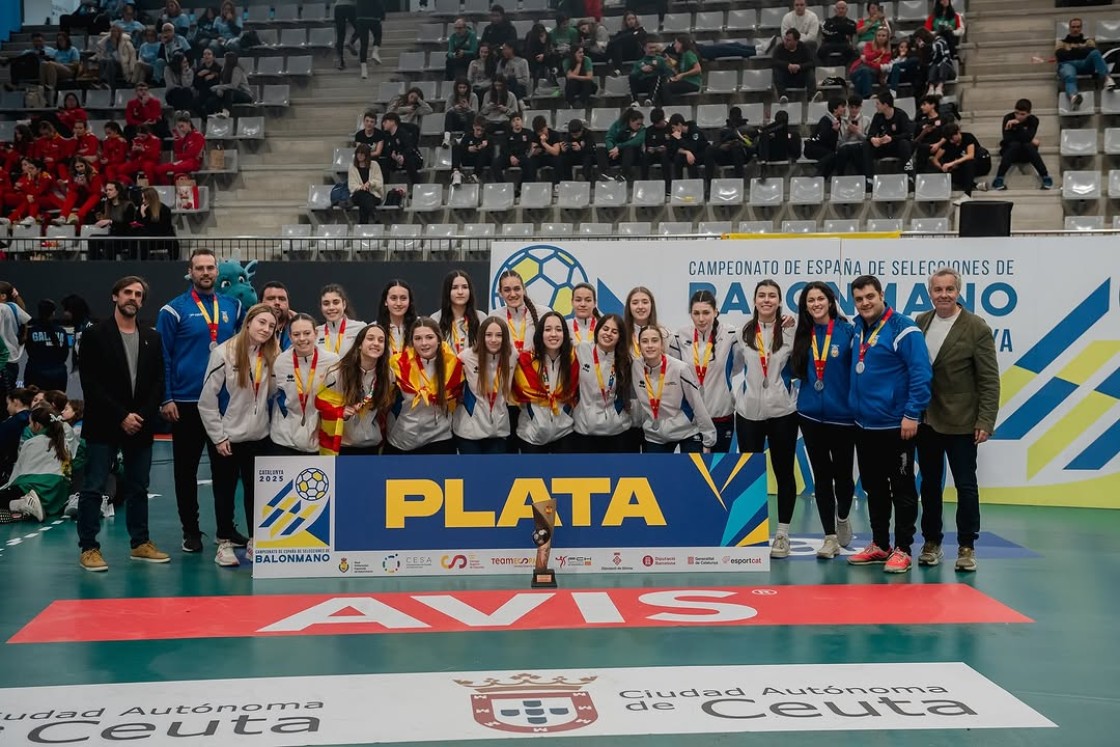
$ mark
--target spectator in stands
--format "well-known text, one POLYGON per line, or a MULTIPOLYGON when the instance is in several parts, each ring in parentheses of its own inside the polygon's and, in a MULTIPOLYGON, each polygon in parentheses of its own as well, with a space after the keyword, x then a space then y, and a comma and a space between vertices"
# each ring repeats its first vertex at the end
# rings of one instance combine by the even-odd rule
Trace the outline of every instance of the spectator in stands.
POLYGON ((141 192, 141 204, 135 215, 136 223, 133 228, 133 236, 158 239, 163 237, 167 241, 138 241, 141 259, 147 259, 152 252, 165 252, 169 260, 175 261, 179 259, 179 243, 175 238, 176 234, 172 219, 172 208, 162 202, 159 194, 154 187, 144 187, 141 192))
MULTIPOLYGON (((581 166, 583 178, 590 182, 595 180, 595 168, 598 150, 591 134, 580 119, 576 118, 569 121, 567 135, 559 145, 560 151, 560 178, 564 180, 571 180, 573 176, 573 166, 581 166)), ((558 180, 554 170, 554 184, 558 180)))
POLYGON ((703 82, 703 74, 698 51, 695 42, 689 34, 680 34, 675 39, 667 56, 667 61, 673 72, 663 84, 661 88, 661 101, 663 105, 677 102, 681 96, 700 92, 703 82))
POLYGON ((556 51, 548 31, 542 23, 536 23, 530 29, 524 41, 524 48, 525 58, 528 64, 530 80, 535 81, 543 79, 556 79, 560 56, 556 51))
POLYGON ((59 133, 64 137, 72 137, 74 125, 77 121, 88 121, 88 113, 81 105, 77 93, 69 92, 64 95, 61 105, 51 119, 54 123, 59 133))
POLYGON ((165 69, 177 52, 190 57, 192 54, 190 44, 185 37, 177 33, 175 27, 166 22, 161 29, 159 38, 160 44, 158 53, 153 66, 153 81, 162 82, 165 69))
POLYGON ((642 179, 649 179, 651 168, 655 166, 659 168, 666 187, 666 194, 670 191, 673 174, 673 162, 670 150, 670 142, 673 132, 662 108, 656 107, 651 110, 649 117, 649 123, 646 128, 643 160, 642 167, 642 179))
POLYGON ((70 14, 62 14, 59 18, 59 25, 61 30, 67 33, 71 33, 73 29, 83 29, 90 33, 102 33, 108 29, 110 20, 108 14, 102 8, 99 0, 80 0, 78 7, 70 14))
POLYGON ((217 60, 212 49, 206 48, 202 52, 199 60, 194 70, 193 85, 196 91, 196 100, 201 103, 210 99, 212 87, 220 82, 222 71, 222 66, 217 60))
POLYGON ((572 26, 568 15, 561 13, 556 16, 556 24, 549 35, 555 53, 559 56, 566 56, 573 48, 579 44, 580 36, 578 29, 572 26))
POLYGON ((584 19, 576 26, 579 33, 579 45, 584 48, 588 56, 595 62, 605 62, 609 59, 607 53, 610 37, 608 30, 602 24, 590 19, 584 19))
POLYGON ((493 51, 500 49, 506 44, 517 44, 517 33, 512 23, 507 17, 504 8, 500 5, 496 4, 491 6, 489 13, 490 23, 483 31, 480 42, 488 43, 493 51))
POLYGON ((209 48, 222 48, 219 39, 221 35, 218 27, 218 23, 221 17, 221 12, 218 8, 211 6, 202 10, 201 14, 197 17, 195 25, 187 37, 193 49, 198 50, 209 48))
POLYGON ((458 77, 445 103, 444 132, 442 147, 447 148, 452 146, 452 132, 466 132, 479 114, 480 107, 478 97, 471 89, 470 85, 465 77, 458 77))
POLYGON ((418 148, 418 141, 411 130, 402 126, 399 115, 393 112, 389 112, 382 116, 383 146, 382 154, 378 162, 384 177, 390 176, 394 170, 406 171, 409 186, 419 181, 419 170, 424 163, 418 148))
POLYGON ((72 46, 69 34, 64 32, 59 32, 56 37, 56 45, 55 49, 47 48, 46 59, 39 67, 40 83, 45 88, 45 97, 48 103, 54 101, 54 94, 60 82, 70 81, 77 75, 81 60, 80 52, 72 46))
POLYGON ((0 55, 0 66, 11 65, 11 82, 13 86, 18 86, 28 81, 39 81, 41 64, 48 59, 47 52, 43 35, 38 32, 33 32, 31 39, 32 47, 13 58, 0 55))
POLYGON ((445 73, 444 79, 449 81, 466 74, 478 50, 478 40, 474 30, 464 17, 460 16, 454 20, 452 32, 448 37, 448 49, 446 54, 445 73))
POLYGON ((563 62, 563 71, 566 78, 565 97, 570 108, 585 107, 591 107, 591 99, 597 92, 598 88, 592 62, 582 47, 575 46, 563 62))
POLYGON ((81 119, 74 122, 73 129, 73 141, 72 152, 75 158, 83 159, 96 168, 99 164, 100 158, 100 143, 97 137, 89 132, 87 120, 81 119))
POLYGON ((489 92, 481 103, 480 113, 494 128, 503 129, 508 124, 509 118, 513 113, 521 111, 521 105, 513 92, 507 89, 506 79, 496 76, 489 92))
POLYGON ((810 94, 815 88, 814 66, 813 57, 809 49, 800 39, 800 32, 794 27, 784 33, 782 45, 775 48, 772 53, 773 81, 781 104, 788 103, 787 91, 791 88, 803 88, 810 94))
POLYGON ((942 172, 950 174, 953 187, 962 190, 966 198, 970 198, 977 178, 986 175, 990 169, 990 158, 986 160, 981 157, 986 153, 972 133, 963 132, 957 122, 943 126, 944 141, 942 147, 935 151, 931 158, 931 164, 942 172))
POLYGON ((131 235, 135 218, 135 206, 127 197, 123 184, 118 181, 110 181, 105 184, 105 196, 98 213, 98 219, 94 225, 99 229, 108 230, 109 236, 116 238, 108 240, 90 240, 88 253, 89 259, 95 260, 103 258, 114 259, 120 254, 130 254, 133 250, 133 244, 123 239, 131 235))
POLYGON ((335 40, 335 48, 337 57, 336 65, 339 70, 345 69, 344 54, 344 43, 346 39, 346 27, 348 22, 354 33, 357 34, 357 13, 355 0, 335 0, 333 15, 336 35, 335 40))
POLYGON ((873 41, 879 29, 885 27, 888 31, 888 38, 892 32, 889 22, 886 18, 881 2, 869 2, 866 7, 866 17, 857 23, 857 43, 862 44, 873 41))
POLYGON ((840 134, 846 112, 846 102, 841 96, 833 96, 828 99, 828 110, 816 124, 810 136, 804 143, 804 156, 817 161, 816 175, 829 180, 834 170, 840 134))
POLYGON ((119 170, 125 163, 128 157, 129 144, 123 136, 123 132, 119 124, 114 121, 109 121, 104 126, 104 137, 101 144, 101 152, 100 169, 107 180, 114 181, 120 178, 119 170))
POLYGON ((936 36, 944 29, 951 33, 946 40, 950 48, 951 56, 955 57, 957 45, 965 32, 964 16, 957 12, 952 5, 952 0, 935 0, 931 14, 927 18, 924 27, 936 36))
POLYGON ((32 151, 34 144, 35 137, 29 124, 20 123, 14 128, 12 142, 4 161, 4 171, 10 174, 20 168, 22 159, 32 156, 32 151))
POLYGON ((717 142, 709 146, 705 154, 706 193, 710 196, 711 181, 716 175, 720 166, 732 166, 736 178, 743 179, 745 175, 745 165, 753 153, 751 148, 753 141, 748 132, 748 121, 742 117, 741 107, 731 107, 724 127, 720 130, 717 142))
POLYGON ((165 78, 166 88, 164 96, 165 100, 169 106, 176 110, 194 111, 199 108, 195 97, 194 78, 194 72, 189 59, 185 56, 178 53, 165 71, 165 78))
POLYGON ((70 178, 66 188, 65 197, 60 209, 60 215, 53 222, 57 224, 69 224, 78 225, 86 223, 102 200, 103 182, 95 167, 82 157, 75 157, 70 166, 70 178))
POLYGON ((478 183, 479 175, 490 168, 493 149, 487 119, 480 115, 473 120, 471 132, 465 134, 453 149, 452 156, 452 168, 450 183, 452 187, 461 186, 463 179, 463 170, 469 170, 467 177, 470 182, 478 183))
POLYGON ((562 179, 567 180, 571 178, 570 172, 562 174, 562 166, 563 144, 565 139, 563 135, 549 127, 547 118, 542 115, 536 115, 532 122, 533 137, 528 156, 528 161, 534 174, 539 174, 542 168, 548 167, 552 169, 554 183, 562 179))
POLYGON ((898 158, 904 163, 909 160, 912 149, 912 125, 909 117, 905 111, 894 106, 894 98, 887 90, 879 93, 876 102, 876 114, 871 120, 867 141, 864 146, 864 174, 867 178, 869 189, 872 181, 875 161, 889 157, 898 158))
POLYGON ((517 167, 521 170, 519 188, 521 183, 537 181, 536 174, 529 160, 529 151, 534 138, 533 133, 524 126, 522 114, 518 112, 511 115, 509 130, 506 134, 504 140, 498 140, 498 147, 494 154, 492 170, 495 182, 506 182, 505 170, 512 167, 517 167))
POLYGON ((799 33, 799 38, 812 54, 816 53, 820 39, 820 20, 814 12, 807 9, 807 0, 793 0, 793 10, 786 13, 781 22, 781 35, 783 40, 789 30, 796 29, 799 33))
MULTIPOLYGON (((922 90, 921 82, 924 78, 923 67, 928 68, 928 64, 923 65, 922 50, 926 47, 916 48, 909 39, 904 39, 899 42, 893 55, 888 77, 888 86, 894 96, 898 99, 898 90, 903 83, 908 84, 914 92, 922 90)), ((920 29, 923 35, 928 34, 924 29, 920 29)), ((917 40, 917 44, 921 45, 925 43, 917 40)), ((915 41, 920 36, 916 32, 915 41)))
POLYGON ((134 85, 139 79, 140 70, 136 52, 131 39, 120 26, 113 26, 108 35, 102 37, 97 43, 96 52, 100 80, 107 86, 113 89, 128 85, 134 85))
POLYGON ((418 87, 412 87, 404 94, 394 97, 388 104, 387 111, 396 114, 403 127, 411 131, 417 143, 419 143, 421 118, 426 115, 432 114, 433 108, 424 100, 423 93, 418 87))
POLYGON ((474 92, 481 102, 490 89, 496 69, 497 60, 488 43, 480 43, 478 49, 478 58, 470 62, 467 72, 467 78, 474 92))
POLYGON ((125 134, 130 140, 135 135, 140 125, 145 125, 160 138, 171 138, 171 132, 163 118, 161 101, 151 96, 148 84, 143 82, 137 84, 135 88, 135 97, 126 103, 125 112, 126 123, 125 134))
POLYGON ((660 90, 664 79, 673 73, 660 51, 660 43, 654 39, 647 38, 645 44, 645 51, 643 56, 635 62, 629 76, 631 93, 634 105, 641 101, 643 106, 650 106, 655 102, 661 102, 661 94, 660 90))
POLYGON ((39 136, 36 140, 32 152, 34 157, 42 164, 42 168, 56 179, 65 181, 69 175, 67 163, 71 146, 69 142, 58 133, 51 121, 43 119, 38 124, 39 136))
POLYGON ((599 151, 599 165, 601 173, 613 170, 613 177, 618 181, 633 182, 636 177, 636 172, 641 164, 645 137, 644 114, 636 108, 627 108, 622 115, 609 129, 605 138, 604 148, 599 151))
POLYGON ((525 59, 519 56, 514 42, 508 42, 501 47, 501 58, 497 63, 495 73, 495 79, 504 79, 508 90, 520 100, 526 99, 532 92, 533 84, 528 63, 525 59))
POLYGON ((927 78, 929 86, 927 93, 939 96, 944 95, 944 83, 955 79, 956 73, 953 64, 952 54, 949 40, 952 36, 952 31, 945 27, 936 32, 936 36, 930 49, 930 55, 927 73, 927 78))
POLYGON ((353 160, 348 170, 348 184, 351 202, 358 207, 359 213, 358 223, 363 225, 371 223, 375 210, 381 203, 384 197, 384 182, 380 167, 373 159, 369 145, 360 142, 355 149, 353 160))
POLYGON ((205 150, 205 138, 195 127, 188 112, 180 112, 176 115, 172 162, 160 165, 156 170, 156 178, 159 184, 173 184, 181 175, 190 177, 201 168, 205 150))
MULTIPOLYGON (((126 36, 127 34, 135 49, 143 40, 144 24, 136 18, 135 6, 127 4, 122 7, 122 14, 120 18, 112 22, 112 27, 119 27, 126 36)), ((203 22, 200 19, 199 24, 201 28, 203 22)))
POLYGON ((385 8, 382 0, 358 0, 357 7, 357 34, 359 38, 359 56, 361 67, 361 76, 364 80, 368 77, 367 54, 376 64, 381 64, 382 60, 379 51, 382 41, 383 28, 382 23, 385 17, 385 8), (369 49, 369 37, 372 32, 373 46, 369 49))
POLYGON ((1053 181, 1039 153, 1040 141, 1037 136, 1039 121, 1037 117, 1031 113, 1033 103, 1025 98, 1017 101, 1013 111, 1004 116, 1002 121, 1000 151, 1001 159, 991 189, 1001 191, 1006 189, 1004 178, 1011 166, 1017 163, 1030 163, 1036 170, 1041 180, 1041 189, 1046 190, 1053 188, 1053 181))
POLYGON ((150 183, 160 162, 162 147, 161 139, 153 134, 150 125, 142 124, 135 128, 135 136, 131 139, 126 162, 115 170, 115 175, 126 183, 134 180, 143 187, 145 182, 150 183))
POLYGON ((222 4, 219 16, 213 25, 218 37, 210 47, 215 55, 231 51, 236 53, 241 51, 240 42, 243 30, 238 13, 232 2, 226 2, 222 4))
POLYGON ((1067 36, 1056 44, 1055 57, 1058 64, 1058 72, 1070 101, 1071 108, 1077 110, 1084 99, 1077 89, 1077 75, 1090 74, 1103 79, 1106 90, 1112 90, 1117 85, 1109 73, 1109 67, 1096 47, 1095 39, 1084 37, 1082 18, 1072 18, 1069 22, 1067 36))
POLYGON ((59 208, 61 204, 54 194, 55 181, 45 169, 41 161, 31 158, 24 158, 21 164, 23 174, 14 184, 14 191, 16 198, 16 206, 9 216, 11 223, 22 223, 26 225, 34 225, 39 222, 43 211, 59 208))
POLYGON ((704 155, 709 144, 707 139, 694 121, 686 121, 683 115, 675 113, 670 117, 669 126, 672 131, 669 141, 669 150, 673 164, 674 179, 682 179, 686 170, 690 179, 699 179, 704 155))
POLYGON ((919 101, 919 112, 914 124, 913 155, 904 168, 908 172, 923 173, 926 169, 931 155, 943 146, 945 141, 944 128, 945 124, 939 111, 940 97, 935 95, 926 95, 919 101))
POLYGON ((209 97, 204 106, 206 112, 228 118, 234 105, 243 104, 249 104, 253 102, 252 89, 249 84, 246 72, 240 65, 236 54, 232 52, 226 52, 218 82, 210 87, 209 97))
POLYGON ((185 35, 189 32, 191 24, 189 15, 183 12, 179 3, 175 0, 167 0, 164 7, 164 11, 159 19, 161 25, 170 24, 173 28, 175 34, 185 35))
POLYGON ((371 151, 371 157, 376 158, 380 155, 380 148, 382 141, 382 133, 377 127, 377 113, 371 109, 364 112, 362 120, 362 127, 354 134, 353 143, 355 147, 363 143, 370 147, 371 151))
POLYGON ((798 127, 790 127, 788 111, 780 110, 773 115, 772 121, 760 129, 756 147, 759 159, 764 163, 787 162, 796 160, 801 157, 802 145, 798 127))
POLYGON ((154 72, 162 45, 160 41, 156 30, 152 27, 147 27, 143 33, 143 41, 137 49, 137 58, 140 71, 138 75, 139 80, 151 81, 155 82, 154 72))
POLYGON ((871 122, 870 118, 862 113, 863 99, 857 95, 853 95, 848 98, 846 113, 839 132, 838 143, 835 166, 835 173, 839 175, 845 175, 851 166, 852 170, 863 171, 863 152, 871 122))
POLYGON ((820 30, 820 39, 821 43, 817 53, 818 59, 823 66, 841 66, 845 68, 858 56, 852 44, 857 32, 857 23, 847 16, 848 6, 845 0, 838 0, 834 6, 834 15, 824 22, 820 30))
POLYGON ((849 76, 855 93, 865 99, 869 98, 876 84, 886 82, 886 77, 891 65, 892 55, 889 31, 886 27, 880 26, 873 41, 869 41, 864 45, 860 59, 853 63, 849 70, 849 76))
POLYGON ((613 68, 613 76, 620 76, 625 63, 642 58, 648 48, 646 31, 641 25, 637 15, 632 10, 627 10, 624 14, 621 29, 612 36, 607 47, 607 54, 609 61, 613 68))

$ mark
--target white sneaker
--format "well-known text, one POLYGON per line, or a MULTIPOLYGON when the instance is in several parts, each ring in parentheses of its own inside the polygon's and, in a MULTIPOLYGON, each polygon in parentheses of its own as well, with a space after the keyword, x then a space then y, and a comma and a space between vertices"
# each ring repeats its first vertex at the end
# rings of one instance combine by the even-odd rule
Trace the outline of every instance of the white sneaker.
POLYGON ((5 217, 0 217, 0 225, 2 225, 6 226, 11 224, 11 220, 9 218, 5 217))
POLYGON ((784 105, 788 104, 789 100, 787 95, 781 95, 778 102, 780 105, 784 105))
POLYGON ((27 226, 33 226, 37 224, 37 220, 34 217, 28 216, 20 221, 20 225, 27 226))
POLYGON ((240 564, 234 552, 232 543, 223 540, 218 546, 215 558, 215 563, 223 567, 236 567, 240 564))
POLYGON ((452 172, 450 184, 452 187, 456 187, 461 186, 463 178, 461 173, 458 169, 452 172))
POLYGON ((13 510, 34 517, 36 521, 42 522, 45 516, 39 496, 35 490, 30 490, 27 494, 13 502, 13 510))
POLYGON ((382 60, 379 53, 379 46, 373 46, 371 50, 370 56, 373 61, 378 64, 382 64, 382 60))
POLYGON ((64 515, 66 518, 75 519, 78 513, 78 506, 79 494, 76 493, 69 496, 64 510, 64 515))
POLYGON ((368 66, 366 62, 362 62, 360 66, 360 76, 362 80, 368 79, 368 66))
POLYGON ((966 203, 971 201, 973 199, 968 195, 963 195, 955 200, 951 203, 956 206, 960 206, 966 203))
POLYGON ((838 519, 836 522, 836 535, 838 543, 841 547, 846 548, 850 546, 853 536, 850 519, 838 519))
POLYGON ((450 148, 452 143, 452 136, 451 132, 445 132, 443 136, 441 147, 446 148, 450 148))
POLYGON ((818 558, 825 559, 831 559, 840 554, 840 545, 836 535, 826 535, 823 544, 816 554, 818 558))
POLYGON ((787 558, 790 554, 790 541, 788 535, 776 535, 771 545, 770 557, 775 558, 787 558))
POLYGON ((113 504, 107 496, 103 496, 101 506, 101 514, 103 518, 115 518, 115 508, 113 504))
POLYGON ((217 114, 221 118, 226 119, 230 118, 231 114, 229 110, 224 108, 217 114))
POLYGON ((246 560, 251 563, 254 562, 254 556, 253 539, 250 539, 246 547, 246 560))

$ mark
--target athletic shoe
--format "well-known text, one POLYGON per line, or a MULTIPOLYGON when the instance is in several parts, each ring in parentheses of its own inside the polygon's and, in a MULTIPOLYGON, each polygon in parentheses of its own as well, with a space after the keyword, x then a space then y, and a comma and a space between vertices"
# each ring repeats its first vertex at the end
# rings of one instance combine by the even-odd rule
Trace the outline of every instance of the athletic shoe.
POLYGON ((63 513, 66 518, 75 519, 78 513, 78 506, 79 494, 76 493, 69 496, 63 513))
POLYGON ((130 557, 133 560, 138 560, 151 563, 169 563, 170 557, 168 554, 161 551, 149 540, 131 550, 130 557))
POLYGON ((33 226, 37 224, 37 219, 28 215, 27 217, 20 221, 20 225, 25 226, 33 226))
POLYGON ((234 547, 239 548, 243 548, 247 546, 249 539, 234 528, 228 538, 216 538, 214 543, 219 545, 224 542, 229 542, 234 547))
POLYGON ((77 224, 81 221, 79 217, 76 213, 72 213, 67 217, 66 222, 69 224, 77 224))
POLYGON ((228 541, 223 540, 219 543, 215 558, 215 563, 223 567, 235 567, 240 564, 234 552, 232 544, 228 541))
POLYGON ((643 106, 646 107, 651 107, 653 102, 650 98, 646 98, 643 102, 643 106))
POLYGON ((923 545, 918 561, 919 565, 924 566, 934 566, 939 565, 943 556, 943 552, 940 544, 929 541, 926 541, 923 545))
POLYGON ((458 170, 454 170, 451 175, 450 186, 455 187, 461 186, 463 179, 461 172, 458 170))
POLYGON ((35 490, 31 490, 19 499, 12 502, 12 511, 32 516, 37 521, 42 522, 45 516, 39 496, 35 490))
POLYGON ((968 548, 962 547, 958 549, 958 556, 955 565, 955 570, 963 572, 975 572, 977 569, 977 565, 974 548, 968 548))
POLYGON ((825 559, 831 559, 840 554, 841 548, 836 535, 826 535, 823 544, 816 554, 818 558, 825 559))
POLYGON ((103 518, 115 518, 115 507, 108 497, 103 495, 100 510, 103 518))
POLYGON ((360 76, 362 80, 368 79, 368 65, 365 61, 360 64, 360 76))
POLYGON ((254 540, 250 539, 247 545, 245 555, 247 562, 254 563, 254 556, 253 541, 254 540))
POLYGON ((441 145, 442 148, 450 148, 452 143, 452 132, 444 132, 443 139, 441 145))
POLYGON ((837 519, 836 526, 836 535, 838 543, 841 547, 846 548, 850 546, 853 536, 850 519, 837 519))
POLYGON ((853 555, 848 557, 848 563, 854 565, 865 565, 883 563, 890 557, 888 552, 880 548, 872 541, 865 549, 853 555))
POLYGON ((109 566, 105 561, 100 550, 95 548, 81 552, 79 563, 84 570, 92 572, 104 572, 108 570, 109 566))
POLYGON ((788 104, 789 100, 787 95, 783 95, 779 97, 779 102, 778 100, 779 105, 784 105, 788 104))
POLYGON ((1112 76, 1106 76, 1104 86, 1105 91, 1113 91, 1117 86, 1117 84, 1112 76))
POLYGON ((770 556, 773 558, 787 558, 790 554, 790 541, 788 536, 779 534, 774 537, 771 546, 770 556))
POLYGON ((1080 109, 1083 102, 1083 97, 1081 93, 1076 93, 1072 98, 1070 104, 1071 104, 1070 108, 1075 111, 1080 109))
POLYGON ((378 65, 382 64, 382 59, 379 53, 379 47, 374 45, 371 49, 370 56, 373 61, 378 65))
POLYGON ((1054 184, 1052 177, 1046 176, 1042 177, 1041 184, 1041 190, 1050 190, 1053 188, 1054 184))
POLYGON ((884 566, 884 572, 889 573, 903 573, 907 572, 911 569, 912 561, 910 555, 899 549, 895 549, 888 558, 884 566))
POLYGON ((197 553, 202 551, 203 547, 201 538, 202 534, 190 534, 184 536, 181 547, 182 551, 188 553, 197 553))
POLYGON ((1007 189, 1004 178, 1002 177, 996 177, 991 184, 991 190, 996 191, 1006 191, 1007 189))

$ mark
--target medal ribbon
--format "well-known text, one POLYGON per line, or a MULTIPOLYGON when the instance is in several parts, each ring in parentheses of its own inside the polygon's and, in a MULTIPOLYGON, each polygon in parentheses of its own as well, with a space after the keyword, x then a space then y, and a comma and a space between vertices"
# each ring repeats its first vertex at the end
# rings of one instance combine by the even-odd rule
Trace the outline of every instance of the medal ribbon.
MULTIPOLYGON (((373 375, 368 390, 363 389, 363 395, 361 400, 357 406, 357 410, 363 410, 367 408, 372 401, 377 381, 376 370, 372 371, 373 375)), ((366 372, 363 370, 363 379, 366 372)))
POLYGON ((645 379, 647 393, 649 397, 651 412, 655 421, 658 419, 662 395, 664 389, 665 377, 667 366, 667 357, 662 354, 658 382, 658 386, 655 395, 647 366, 643 372, 645 379))
POLYGON ((559 407, 557 395, 558 390, 553 388, 550 381, 549 370, 550 363, 547 357, 542 361, 541 370, 541 377, 550 407, 554 415, 559 415, 559 407))
POLYGON ((337 338, 337 341, 332 350, 329 322, 326 324, 325 329, 326 347, 329 352, 340 353, 346 327, 346 318, 343 318, 339 326, 337 338))
MULTIPOLYGON (((496 364, 494 375, 493 382, 487 395, 490 411, 492 412, 494 408, 498 394, 499 388, 499 368, 496 364)), ((481 378, 483 372, 480 369, 479 374, 481 378)))
POLYGON ((254 399, 258 395, 262 377, 263 363, 263 349, 258 349, 255 366, 252 378, 254 393, 254 399))
POLYGON ((823 354, 818 347, 817 336, 815 330, 812 336, 812 344, 813 358, 817 379, 823 382, 825 368, 827 361, 827 356, 830 348, 830 344, 834 329, 835 320, 831 318, 828 324, 823 346, 823 354))
POLYGON ((199 295, 196 290, 192 288, 191 292, 192 298, 201 312, 209 331, 211 343, 217 344, 218 332, 218 326, 219 304, 216 293, 212 296, 213 302, 213 316, 209 315, 199 295))
MULTIPOLYGON (((572 325, 573 331, 573 336, 577 344, 583 342, 579 319, 573 319, 572 325)), ((590 334, 590 341, 594 343, 596 324, 596 319, 592 316, 589 321, 588 330, 590 334)))
POLYGON ((468 336, 466 331, 468 328, 466 322, 467 322, 465 317, 460 320, 452 320, 450 327, 453 347, 456 353, 462 352, 463 342, 468 336), (462 334, 459 326, 462 325, 462 334))
POLYGON ((765 344, 761 324, 756 325, 756 345, 763 375, 764 381, 768 380, 768 354, 765 348, 765 344))
POLYGON ((293 351, 294 376, 296 385, 298 400, 301 406, 301 410, 304 415, 306 414, 306 405, 309 398, 310 390, 313 386, 318 360, 318 349, 316 348, 311 360, 306 389, 304 386, 300 370, 300 363, 299 356, 293 351))
POLYGON ((875 342, 880 332, 893 313, 893 308, 889 308, 883 316, 869 338, 864 343, 864 336, 865 330, 861 326, 860 339, 860 345, 859 349, 858 362, 862 364, 867 351, 875 342))
POLYGON ((430 388, 431 384, 431 380, 427 376, 423 360, 417 354, 416 359, 416 371, 419 383, 410 409, 415 409, 420 403, 422 398, 426 405, 432 404, 434 395, 430 388))
POLYGON ((506 313, 507 317, 507 322, 516 349, 519 353, 523 351, 525 342, 525 336, 527 325, 528 310, 526 309, 525 314, 521 321, 520 332, 514 327, 512 311, 507 307, 506 313))
POLYGON ((600 363, 598 349, 597 345, 593 347, 593 361, 599 389, 605 405, 609 405, 610 401, 610 394, 614 387, 615 381, 613 367, 609 378, 605 386, 603 376, 600 367, 600 363))
POLYGON ((404 332, 403 327, 398 327, 391 324, 389 326, 389 344, 391 354, 396 354, 401 351, 403 344, 404 332), (397 336, 399 332, 400 338, 400 342, 398 342, 397 336))
POLYGON ((704 383, 708 367, 714 351, 714 334, 709 334, 706 339, 704 355, 702 361, 698 350, 700 341, 699 334, 699 330, 694 329, 694 335, 693 356, 695 369, 699 383, 702 387, 704 383))

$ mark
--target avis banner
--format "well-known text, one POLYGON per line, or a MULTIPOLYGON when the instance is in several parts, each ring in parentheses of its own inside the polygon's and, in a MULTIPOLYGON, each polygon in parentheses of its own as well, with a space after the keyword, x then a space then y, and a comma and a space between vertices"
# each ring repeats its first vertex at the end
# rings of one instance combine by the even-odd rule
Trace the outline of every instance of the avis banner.
POLYGON ((254 578, 530 573, 534 562, 532 503, 552 498, 557 500, 557 519, 552 548, 553 567, 565 573, 587 573, 769 570, 765 455, 619 455, 607 460, 578 455, 448 457, 273 457, 256 459, 254 578))
MULTIPOLYGON (((874 274, 883 282, 886 301, 900 312, 913 316, 932 309, 927 283, 932 272, 948 266, 962 274, 961 304, 985 318, 992 328, 1001 369, 1001 410, 994 438, 980 449, 979 476, 984 502, 1120 508, 1120 313, 1116 299, 1120 281, 1120 258, 1110 237, 983 238, 979 239, 787 239, 659 241, 561 241, 554 244, 495 242, 491 254, 490 305, 501 307, 498 278, 507 269, 520 273, 533 300, 570 315, 572 286, 585 281, 596 287, 600 311, 620 313, 629 290, 641 284, 655 295, 659 322, 673 331, 689 324, 688 299, 699 289, 713 290, 719 300, 722 322, 738 326, 750 317, 754 285, 763 278, 774 278, 783 288, 785 309, 794 314, 804 283, 820 279, 835 287, 843 314, 855 316, 849 285, 860 274, 874 274)), ((801 452, 798 466, 805 489, 813 487, 808 461, 801 452)))

